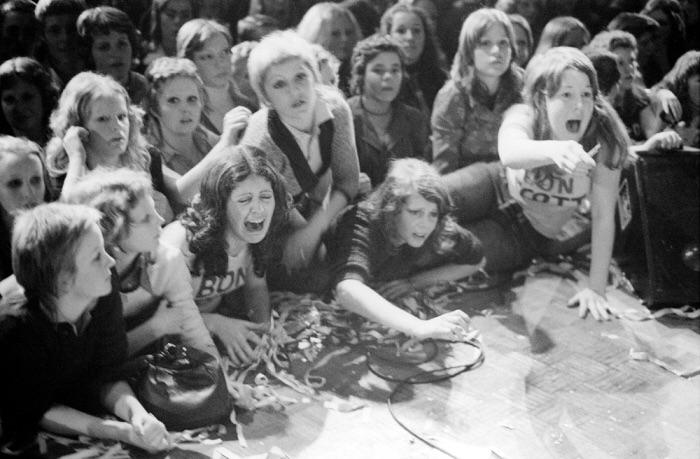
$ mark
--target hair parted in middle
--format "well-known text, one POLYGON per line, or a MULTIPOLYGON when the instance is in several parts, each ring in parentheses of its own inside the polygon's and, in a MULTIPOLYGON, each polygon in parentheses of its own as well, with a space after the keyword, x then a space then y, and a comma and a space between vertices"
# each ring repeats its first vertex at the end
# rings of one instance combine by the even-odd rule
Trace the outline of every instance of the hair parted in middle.
MULTIPOLYGON (((60 92, 58 87, 44 66, 34 59, 27 57, 16 57, 5 61, 0 66, 0 94, 7 89, 11 88, 21 81, 35 86, 41 96, 43 116, 41 121, 43 126, 48 129, 49 117, 57 104, 60 92)), ((0 132, 11 134, 5 118, 0 110, 0 132)))
POLYGON ((63 147, 62 140, 67 130, 74 125, 84 127, 88 120, 93 102, 99 97, 107 95, 111 96, 116 95, 124 98, 126 103, 129 122, 129 137, 126 150, 120 157, 120 165, 140 170, 147 170, 150 160, 146 142, 140 131, 142 124, 142 113, 140 109, 132 105, 128 94, 125 88, 110 77, 91 72, 81 72, 71 79, 63 90, 56 109, 51 115, 50 124, 54 136, 46 146, 47 160, 47 166, 51 175, 58 176, 65 173, 68 165, 68 156, 63 147))
POLYGON ((410 196, 417 193, 426 200, 436 204, 438 213, 438 222, 436 227, 427 239, 422 249, 442 253, 453 246, 448 241, 450 236, 455 233, 455 223, 451 216, 453 205, 446 184, 435 168, 423 160, 415 158, 403 158, 392 161, 385 179, 372 193, 365 203, 369 212, 373 225, 389 240, 395 240, 398 234, 397 227, 398 217, 410 196))
POLYGON ((591 87, 594 104, 591 120, 581 141, 585 148, 591 148, 597 143, 601 143, 602 149, 597 159, 609 168, 618 168, 623 164, 630 142, 624 125, 612 106, 604 99, 599 89, 596 71, 590 59, 579 49, 568 47, 556 47, 550 49, 543 54, 535 56, 527 66, 523 91, 524 102, 534 110, 535 116, 533 128, 536 140, 551 140, 551 128, 547 112, 546 98, 554 96, 560 89, 564 72, 571 70, 583 73, 588 79, 591 87))
POLYGON ((458 49, 454 57, 450 75, 453 80, 458 81, 472 76, 472 69, 474 65, 474 52, 479 45, 479 41, 489 28, 495 25, 501 25, 506 33, 509 43, 511 51, 511 61, 509 69, 506 73, 513 72, 514 61, 513 57, 517 55, 517 50, 514 30, 511 22, 507 15, 502 11, 492 8, 482 8, 470 14, 465 20, 460 31, 458 49))
POLYGON ((200 190, 185 213, 180 217, 180 221, 186 230, 189 249, 195 256, 194 268, 198 271, 219 275, 225 273, 228 265, 225 236, 225 231, 228 225, 227 208, 231 194, 241 182, 252 176, 262 177, 271 185, 275 201, 275 206, 267 234, 260 243, 252 244, 253 269, 256 275, 260 277, 264 275, 273 257, 281 248, 281 233, 287 224, 292 205, 292 197, 287 193, 285 180, 266 158, 264 151, 252 146, 240 145, 232 148, 230 154, 211 168, 201 183, 200 190))

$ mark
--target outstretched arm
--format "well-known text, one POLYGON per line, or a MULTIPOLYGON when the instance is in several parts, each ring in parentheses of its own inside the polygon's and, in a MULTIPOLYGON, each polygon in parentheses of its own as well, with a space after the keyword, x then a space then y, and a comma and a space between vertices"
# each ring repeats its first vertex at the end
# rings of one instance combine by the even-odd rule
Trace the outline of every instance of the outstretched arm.
POLYGON ((374 290, 359 280, 355 279, 345 279, 336 284, 336 296, 340 304, 347 309, 364 317, 422 340, 430 338, 449 340, 459 338, 469 327, 468 317, 462 310, 456 310, 429 320, 422 320, 399 308, 385 299, 374 290))
POLYGON ((504 120, 498 134, 498 149, 501 162, 507 167, 515 169, 529 169, 554 164, 559 166, 565 173, 586 174, 595 167, 595 163, 590 152, 586 152, 580 144, 574 141, 544 140, 535 140, 531 126, 534 115, 531 108, 521 104, 510 108, 504 116, 504 120))
POLYGON ((471 275, 484 267, 486 261, 484 257, 480 263, 474 265, 462 264, 450 264, 441 266, 415 274, 405 279, 400 279, 389 282, 377 288, 378 292, 385 297, 391 299, 395 299, 407 294, 417 289, 423 289, 439 283, 454 281, 471 275))

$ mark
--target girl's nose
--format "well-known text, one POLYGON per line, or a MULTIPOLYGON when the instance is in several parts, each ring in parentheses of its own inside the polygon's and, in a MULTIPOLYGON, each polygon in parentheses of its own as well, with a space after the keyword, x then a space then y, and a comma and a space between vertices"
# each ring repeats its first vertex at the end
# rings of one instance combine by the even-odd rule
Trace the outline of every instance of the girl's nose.
POLYGON ((105 252, 104 256, 105 262, 107 269, 111 269, 114 265, 115 267, 115 260, 109 254, 105 252))

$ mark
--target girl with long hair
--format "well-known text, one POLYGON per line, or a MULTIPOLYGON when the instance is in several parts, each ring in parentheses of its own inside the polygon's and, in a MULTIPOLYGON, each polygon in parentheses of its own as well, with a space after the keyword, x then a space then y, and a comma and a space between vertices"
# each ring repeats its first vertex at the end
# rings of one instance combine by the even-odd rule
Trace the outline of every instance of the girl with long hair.
POLYGON ((287 222, 290 209, 290 201, 282 177, 259 149, 247 146, 237 147, 211 169, 202 182, 199 194, 179 220, 166 227, 162 236, 163 241, 177 248, 183 253, 192 278, 194 299, 210 332, 219 339, 234 363, 248 362, 253 356, 252 345, 260 342, 256 333, 269 329, 271 312, 266 276, 274 254, 279 249, 281 232, 287 222))
POLYGON ((447 67, 444 57, 439 47, 433 26, 424 10, 420 7, 403 2, 399 2, 389 8, 382 16, 380 24, 380 33, 391 36, 399 45, 403 52, 406 66, 405 79, 399 98, 403 102, 420 110, 429 119, 432 111, 435 98, 438 92, 448 78, 447 67))
POLYGON ((526 71, 523 104, 514 105, 505 115, 498 137, 498 149, 504 172, 500 164, 476 164, 465 170, 461 182, 449 181, 450 192, 455 201, 459 221, 481 239, 489 271, 507 271, 522 266, 536 256, 551 256, 574 251, 587 243, 591 242, 591 259, 589 281, 570 301, 570 305, 578 303, 581 317, 588 313, 598 320, 609 318, 609 306, 605 295, 614 237, 616 205, 620 172, 629 148, 629 141, 625 128, 616 112, 599 91, 596 73, 591 61, 578 49, 558 46, 532 59, 526 71), (585 212, 590 204, 591 226, 580 220, 580 212, 585 212))
POLYGON ((403 295, 442 282, 455 280, 471 275, 483 266, 483 256, 480 243, 472 234, 455 223, 450 216, 452 208, 447 188, 435 169, 424 161, 413 158, 402 158, 393 162, 386 178, 368 199, 348 209, 339 220, 336 231, 328 244, 333 264, 332 271, 336 297, 340 305, 369 319, 417 338, 458 339, 468 327, 468 318, 460 309, 428 320, 418 318, 396 306, 393 302, 403 295))
POLYGON ((0 66, 0 133, 20 137, 25 137, 43 146, 48 141, 50 133, 49 124, 49 118, 57 103, 59 94, 59 90, 49 74, 41 64, 32 58, 24 57, 17 57, 3 62, 0 66))
POLYGON ((458 51, 453 62, 450 79, 439 92, 436 98, 431 121, 432 129, 433 163, 442 174, 457 170, 476 162, 498 161, 497 144, 497 135, 505 110, 512 105, 521 101, 522 71, 512 59, 516 53, 513 28, 506 14, 496 9, 482 8, 469 15, 462 25, 458 51))

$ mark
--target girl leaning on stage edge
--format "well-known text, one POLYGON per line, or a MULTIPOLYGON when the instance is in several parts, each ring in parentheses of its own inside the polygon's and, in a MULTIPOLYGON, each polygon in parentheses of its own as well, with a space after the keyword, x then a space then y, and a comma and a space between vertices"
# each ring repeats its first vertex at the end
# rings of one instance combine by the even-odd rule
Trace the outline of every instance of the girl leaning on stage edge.
POLYGON ((484 260, 480 242, 468 231, 456 224, 450 215, 451 205, 447 188, 435 169, 424 161, 414 158, 401 158, 393 162, 386 178, 368 199, 348 209, 339 219, 336 230, 328 242, 330 255, 333 260, 333 276, 337 301, 346 309, 416 338, 459 339, 468 327, 468 318, 462 310, 456 310, 428 320, 423 320, 391 303, 405 294, 439 283, 458 279, 471 275, 483 266, 484 260))
POLYGON ((591 245, 591 260, 589 284, 569 301, 570 306, 578 302, 581 316, 589 312, 597 319, 608 319, 609 306, 605 294, 614 238, 614 214, 621 168, 628 150, 629 142, 624 126, 612 107, 604 100, 598 89, 596 74, 590 60, 576 48, 554 48, 530 62, 526 72, 524 95, 526 103, 515 106, 505 115, 503 124, 499 132, 499 156, 507 169, 508 187, 513 198, 520 203, 528 221, 541 236, 552 238, 557 229, 552 226, 552 221, 559 220, 563 226, 577 208, 578 197, 590 199, 592 220, 591 245), (574 199, 554 202, 556 197, 550 193, 549 204, 542 204, 534 195, 540 186, 542 194, 547 192, 544 180, 571 179, 572 189, 581 191, 574 199), (528 187, 533 190, 531 198, 525 192, 528 187), (594 159, 596 144, 601 148, 594 159))

